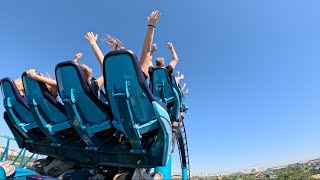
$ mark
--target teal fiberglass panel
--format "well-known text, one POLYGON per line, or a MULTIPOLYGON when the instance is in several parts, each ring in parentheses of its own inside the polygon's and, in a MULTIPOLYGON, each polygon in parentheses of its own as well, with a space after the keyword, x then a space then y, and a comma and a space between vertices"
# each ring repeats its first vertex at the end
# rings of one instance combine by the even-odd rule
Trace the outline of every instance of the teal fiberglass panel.
MULTIPOLYGON (((83 90, 78 74, 76 70, 73 66, 62 66, 64 67, 59 67, 56 71, 56 76, 59 89, 59 93, 62 100, 67 100, 65 99, 71 100, 71 90, 73 89, 75 93, 76 104, 77 106, 77 110, 82 118, 82 120, 87 121, 83 123, 88 123, 93 124, 100 123, 104 121, 108 120, 107 116, 104 111, 101 110, 83 90)), ((66 107, 66 102, 65 105, 66 107)))
POLYGON ((107 86, 107 91, 110 101, 114 116, 117 120, 121 119, 121 115, 113 111, 117 106, 117 104, 121 106, 126 106, 125 98, 118 98, 124 102, 117 102, 112 98, 116 94, 126 93, 126 82, 129 82, 130 102, 132 106, 132 110, 136 118, 136 123, 143 124, 148 122, 156 118, 153 108, 152 103, 146 96, 144 91, 140 85, 138 79, 137 75, 131 56, 124 54, 121 54, 108 57, 105 63, 105 75, 107 86))
MULTIPOLYGON (((31 113, 29 109, 28 109, 17 101, 14 95, 11 87, 9 83, 10 82, 4 81, 0 84, 2 84, 4 99, 10 98, 11 104, 13 105, 14 113, 16 113, 15 117, 16 116, 21 118, 19 120, 23 123, 31 123, 35 122, 35 120, 31 113)), ((5 100, 2 102, 6 103, 7 101, 5 100)))
POLYGON ((43 96, 39 83, 35 80, 27 76, 23 76, 23 83, 25 88, 25 92, 27 96, 28 100, 29 107, 32 106, 33 102, 37 103, 38 108, 41 109, 42 116, 44 117, 47 122, 47 123, 58 124, 65 122, 69 120, 67 116, 62 112, 53 104, 43 96))

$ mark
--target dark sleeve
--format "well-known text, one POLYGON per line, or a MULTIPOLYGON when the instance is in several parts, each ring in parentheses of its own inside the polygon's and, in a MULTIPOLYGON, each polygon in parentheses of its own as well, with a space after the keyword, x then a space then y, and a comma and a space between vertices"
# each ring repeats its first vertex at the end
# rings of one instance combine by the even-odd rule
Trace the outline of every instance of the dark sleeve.
POLYGON ((99 90, 100 92, 100 89, 96 81, 93 81, 90 85, 90 87, 92 91, 95 95, 95 96, 99 98, 100 94, 99 90))
POLYGON ((169 76, 173 74, 173 69, 171 65, 168 65, 166 68, 167 72, 169 76))
MULTIPOLYGON (((148 69, 148 73, 150 77, 153 72, 153 67, 151 65, 148 69)), ((145 79, 148 79, 148 76, 143 72, 145 79)))

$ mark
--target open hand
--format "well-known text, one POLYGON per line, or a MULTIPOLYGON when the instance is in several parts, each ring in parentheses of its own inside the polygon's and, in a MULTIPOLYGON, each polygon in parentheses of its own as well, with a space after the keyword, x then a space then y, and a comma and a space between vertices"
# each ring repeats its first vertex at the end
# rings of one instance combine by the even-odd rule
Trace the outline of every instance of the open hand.
POLYGON ((34 69, 30 69, 26 71, 27 75, 32 78, 36 78, 37 76, 36 70, 34 69))
POLYGON ((89 32, 88 31, 87 36, 84 36, 91 45, 96 44, 97 38, 98 40, 98 34, 94 35, 94 33, 93 32, 89 32))
POLYGON ((158 21, 161 14, 160 14, 158 10, 155 10, 155 12, 154 10, 148 18, 148 25, 151 25, 155 27, 158 21))

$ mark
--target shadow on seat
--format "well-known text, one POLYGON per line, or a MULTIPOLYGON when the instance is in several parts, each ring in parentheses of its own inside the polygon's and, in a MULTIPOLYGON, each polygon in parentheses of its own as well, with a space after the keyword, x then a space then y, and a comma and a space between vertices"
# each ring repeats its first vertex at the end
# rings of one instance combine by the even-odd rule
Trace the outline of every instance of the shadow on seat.
MULTIPOLYGON (((14 82, 11 78, 4 78, 0 81, 3 97, 3 103, 7 113, 4 114, 4 118, 10 129, 15 128, 15 132, 17 133, 26 140, 33 141, 43 139, 43 133, 39 129, 37 124, 28 106, 26 101, 20 94, 14 82)), ((13 133, 15 137, 18 134, 13 133)))
POLYGON ((180 111, 180 102, 178 92, 174 89, 170 78, 165 68, 154 68, 152 73, 150 75, 150 84, 151 90, 155 97, 156 97, 166 104, 168 108, 168 112, 170 116, 171 121, 179 121, 180 111))
POLYGON ((56 99, 50 92, 45 84, 31 78, 25 73, 23 73, 22 78, 23 84, 24 86, 28 104, 33 115, 37 123, 40 128, 53 143, 54 145, 58 146, 65 143, 69 141, 75 137, 74 131, 72 128, 71 122, 68 117, 66 111, 61 103, 56 100, 56 99))
POLYGON ((89 85, 82 69, 80 66, 72 61, 68 61, 60 63, 56 66, 55 72, 58 85, 59 94, 65 105, 67 111, 70 117, 73 121, 73 126, 76 130, 84 142, 91 148, 96 149, 105 142, 94 134, 104 131, 112 128, 112 121, 113 117, 109 107, 108 107, 107 103, 104 103, 94 94, 89 85))
POLYGON ((147 85, 136 56, 130 51, 124 50, 109 52, 104 59, 103 72, 105 83, 104 82, 105 89, 109 98, 109 102, 115 119, 113 123, 116 128, 124 133, 129 140, 132 147, 131 153, 142 153, 151 152, 152 156, 165 166, 170 153, 172 132, 170 121, 170 119, 166 111, 166 106, 154 97, 147 85), (146 145, 152 138, 156 139, 149 150, 146 145))

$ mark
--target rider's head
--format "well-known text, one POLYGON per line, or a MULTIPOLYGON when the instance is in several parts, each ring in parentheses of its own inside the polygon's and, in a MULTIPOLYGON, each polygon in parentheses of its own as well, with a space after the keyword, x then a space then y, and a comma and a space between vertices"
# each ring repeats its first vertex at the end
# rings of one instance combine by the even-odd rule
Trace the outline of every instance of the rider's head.
POLYGON ((156 58, 156 67, 164 67, 164 58, 162 57, 158 58, 156 58))
POLYGON ((104 39, 111 47, 112 50, 120 50, 125 48, 122 44, 122 42, 118 39, 115 37, 113 37, 108 34, 107 34, 105 38, 104 39))
POLYGON ((81 65, 81 66, 83 70, 89 84, 91 83, 92 75, 92 69, 88 66, 84 64, 81 65))
POLYGON ((24 95, 25 90, 23 85, 22 80, 20 77, 19 79, 17 79, 14 81, 16 86, 19 91, 21 95, 24 95))

